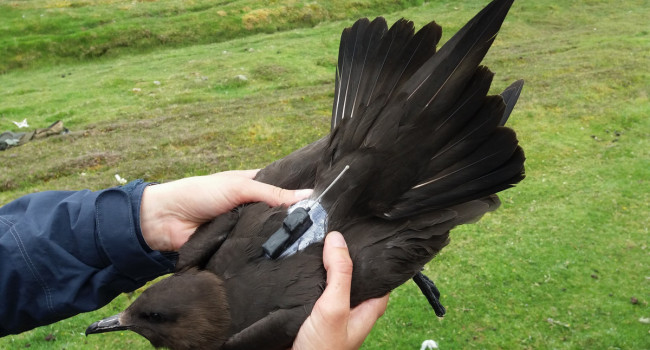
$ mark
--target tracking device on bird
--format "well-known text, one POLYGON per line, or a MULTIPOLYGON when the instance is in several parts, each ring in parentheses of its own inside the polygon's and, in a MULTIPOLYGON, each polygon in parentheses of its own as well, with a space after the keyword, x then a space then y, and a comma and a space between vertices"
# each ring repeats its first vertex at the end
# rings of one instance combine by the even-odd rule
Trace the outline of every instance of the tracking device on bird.
POLYGON ((312 208, 312 206, 318 204, 325 193, 327 193, 349 168, 348 164, 319 196, 313 203, 305 208, 299 207, 295 208, 283 221, 282 226, 262 245, 265 256, 272 259, 276 259, 291 245, 297 240, 312 226, 313 222, 310 217, 309 212, 312 208))

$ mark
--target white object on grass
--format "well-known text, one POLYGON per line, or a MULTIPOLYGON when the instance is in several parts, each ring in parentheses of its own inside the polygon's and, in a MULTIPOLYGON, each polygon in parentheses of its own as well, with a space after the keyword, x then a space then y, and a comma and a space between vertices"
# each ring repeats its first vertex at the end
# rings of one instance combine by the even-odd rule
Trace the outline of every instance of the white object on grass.
POLYGON ((115 174, 115 179, 116 179, 118 183, 122 184, 126 184, 127 182, 127 180, 121 177, 119 174, 115 174))
POLYGON ((438 349, 438 344, 433 340, 429 339, 422 342, 422 344, 420 350, 429 350, 438 349))
POLYGON ((13 121, 14 124, 19 128, 24 128, 29 127, 28 123, 26 118, 22 120, 24 121, 19 122, 13 121))

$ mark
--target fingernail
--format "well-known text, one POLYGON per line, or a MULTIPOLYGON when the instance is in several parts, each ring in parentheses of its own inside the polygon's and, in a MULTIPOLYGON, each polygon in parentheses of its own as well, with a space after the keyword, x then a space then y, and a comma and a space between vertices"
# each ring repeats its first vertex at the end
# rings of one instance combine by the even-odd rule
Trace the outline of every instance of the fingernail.
POLYGON ((313 189, 303 189, 301 190, 296 190, 294 193, 295 198, 302 199, 304 199, 312 195, 313 191, 313 189))
POLYGON ((335 231, 331 231, 327 236, 327 238, 330 244, 334 247, 344 248, 348 246, 347 245, 344 238, 341 233, 335 231))

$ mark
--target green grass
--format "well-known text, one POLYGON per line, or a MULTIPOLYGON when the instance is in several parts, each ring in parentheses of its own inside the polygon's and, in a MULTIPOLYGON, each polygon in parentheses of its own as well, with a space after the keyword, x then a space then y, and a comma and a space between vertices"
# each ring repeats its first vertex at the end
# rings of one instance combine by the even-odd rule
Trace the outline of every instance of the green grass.
POLYGON ((257 33, 272 33, 278 31, 303 27, 311 27, 322 22, 335 19, 353 18, 363 13, 384 13, 421 3, 417 0, 384 1, 374 0, 345 1, 341 0, 318 2, 283 0, 268 1, 240 0, 230 1, 194 0, 190 1, 164 0, 125 1, 121 0, 31 0, 27 1, 7 1, 0 4, 0 72, 42 64, 68 62, 103 57, 115 57, 124 53, 140 52, 163 46, 168 47, 186 46, 195 44, 220 42, 257 33))
MULTIPOLYGON (((517 0, 485 63, 497 73, 492 90, 497 93, 515 79, 524 78, 527 83, 509 124, 516 129, 527 156, 527 178, 517 187, 502 193, 503 207, 476 224, 454 230, 451 244, 425 269, 440 288, 448 315, 439 320, 411 282, 393 292, 388 310, 364 345, 365 349, 417 349, 424 339, 435 339, 443 349, 650 349, 650 325, 639 322, 640 317, 650 317, 649 213, 650 182, 650 33, 646 24, 650 11, 647 1, 612 2, 593 0, 566 2, 517 0)), ((73 131, 69 136, 48 138, 0 153, 0 203, 37 190, 95 188, 117 185, 112 175, 158 181, 237 168, 258 168, 327 133, 339 34, 358 15, 385 15, 391 22, 401 17, 413 19, 419 27, 433 18, 445 28, 444 41, 478 10, 484 2, 469 1, 439 2, 377 10, 347 9, 314 25, 288 24, 279 30, 246 33, 241 22, 234 39, 216 43, 210 39, 198 39, 179 46, 144 45, 99 58, 31 60, 25 69, 12 69, 0 77, 0 130, 16 130, 11 121, 26 118, 33 127, 43 127, 59 118, 73 131), (249 79, 245 83, 234 78, 241 73, 249 79)), ((81 334, 89 323, 122 310, 133 296, 122 295, 105 308, 18 335, 0 339, 0 348, 73 349, 147 349, 149 344, 130 332, 87 337, 81 334), (50 332, 57 340, 45 341, 50 332)), ((67 9, 112 14, 131 1, 67 9)), ((170 1, 136 4, 171 11, 186 2, 170 1)), ((18 3, 37 14, 45 2, 29 1, 18 3)), ((142 15, 129 17, 135 27, 156 21, 142 15)), ((167 25, 172 32, 180 22, 170 20, 167 25)))

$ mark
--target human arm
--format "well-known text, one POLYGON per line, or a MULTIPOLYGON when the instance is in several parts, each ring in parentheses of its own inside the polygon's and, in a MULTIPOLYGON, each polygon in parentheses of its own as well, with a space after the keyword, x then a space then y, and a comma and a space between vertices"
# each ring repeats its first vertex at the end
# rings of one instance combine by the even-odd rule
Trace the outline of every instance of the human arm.
POLYGON ((372 329, 377 319, 382 316, 386 308, 389 296, 367 300, 350 310, 350 294, 353 265, 345 241, 339 232, 331 232, 326 236, 323 253, 323 260, 327 273, 327 286, 323 293, 314 306, 310 315, 302 325, 294 342, 292 349, 296 350, 309 349, 313 350, 324 349, 358 349, 372 329))
POLYGON ((134 290, 153 278, 174 271, 174 255, 159 251, 177 249, 201 223, 240 204, 250 201, 267 201, 271 204, 292 203, 300 199, 294 191, 283 191, 268 185, 260 187, 251 179, 255 171, 222 173, 226 175, 191 178, 153 186, 141 181, 135 181, 123 186, 100 191, 50 191, 31 194, 18 199, 0 208, 0 319, 0 336, 16 333, 101 307, 121 293, 134 290), (177 203, 183 203, 185 211, 176 212, 173 220, 157 209, 172 209, 177 203), (172 225, 183 223, 182 230, 175 226, 156 226, 157 220, 172 225), (148 196, 144 193, 154 188, 161 189, 158 196, 148 196), (167 246, 159 243, 175 242, 167 246))
POLYGON ((148 185, 140 180, 124 186, 98 191, 50 191, 31 194, 20 198, 0 208, 0 301, 0 335, 17 333, 103 306, 120 293, 134 290, 156 276, 172 271, 174 264, 170 258, 157 251, 147 250, 139 241, 135 216, 138 212, 142 191, 148 185))

